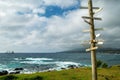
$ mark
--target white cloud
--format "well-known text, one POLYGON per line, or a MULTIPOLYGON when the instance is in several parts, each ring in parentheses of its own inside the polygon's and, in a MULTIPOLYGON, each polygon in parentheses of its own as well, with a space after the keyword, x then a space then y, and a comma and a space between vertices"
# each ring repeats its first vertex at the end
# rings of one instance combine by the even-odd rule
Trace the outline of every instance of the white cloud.
POLYGON ((46 6, 47 5, 53 5, 60 6, 62 8, 67 8, 71 6, 73 6, 77 4, 78 4, 78 0, 63 0, 65 1, 61 0, 44 0, 46 6))
POLYGON ((39 9, 35 9, 34 8, 33 13, 37 14, 35 13, 39 13, 44 14, 45 13, 45 9, 40 8, 42 9, 37 8, 39 9))
MULTIPOLYGON (((12 0, 1 0, 0 3, 0 41, 0 47, 2 47, 0 51, 13 50, 20 52, 22 49, 23 53, 25 51, 56 51, 74 48, 79 47, 81 47, 81 42, 89 39, 89 35, 90 34, 81 32, 85 29, 89 29, 89 26, 82 20, 81 16, 85 15, 89 15, 87 10, 83 10, 77 9, 72 11, 66 12, 64 16, 54 16, 47 18, 49 17, 41 16, 37 15, 38 13, 43 14, 45 13, 45 8, 50 5, 54 5, 58 6, 62 8, 67 8, 71 6, 75 6, 76 4, 80 4, 75 0, 64 0, 64 3, 63 0, 18 0, 20 1, 12 0)), ((118 35, 120 31, 120 25, 119 21, 120 21, 118 17, 120 13, 119 11, 120 7, 119 4, 119 0, 114 1, 114 0, 105 1, 107 0, 94 0, 94 5, 96 6, 100 6, 104 8, 101 12, 95 16, 99 16, 103 18, 103 22, 96 21, 95 23, 96 27, 105 27, 105 31, 101 31, 100 33, 102 33, 102 37, 107 41, 105 42, 112 40, 112 43, 109 43, 105 45, 107 46, 109 44, 114 44, 115 42, 120 40, 120 36, 118 35)), ((87 0, 82 0, 81 5, 87 6, 87 0)), ((119 44, 116 46, 119 47, 119 44)))
POLYGON ((15 45, 25 45, 29 46, 30 45, 34 45, 35 43, 39 43, 39 45, 42 41, 43 40, 38 38, 39 36, 38 37, 38 32, 37 31, 33 31, 21 40, 15 43, 15 45))

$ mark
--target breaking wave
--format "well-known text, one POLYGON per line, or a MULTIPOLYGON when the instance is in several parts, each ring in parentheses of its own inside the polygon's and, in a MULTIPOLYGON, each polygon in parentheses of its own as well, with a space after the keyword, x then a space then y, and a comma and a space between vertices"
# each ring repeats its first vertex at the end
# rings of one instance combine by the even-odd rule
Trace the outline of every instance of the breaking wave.
POLYGON ((2 70, 6 68, 8 66, 1 64, 0 65, 0 70, 2 70))
POLYGON ((13 60, 9 63, 5 65, 0 64, 0 70, 6 69, 10 71, 11 70, 13 70, 17 67, 23 67, 25 69, 24 73, 28 72, 28 73, 33 72, 42 71, 40 72, 47 70, 45 71, 50 70, 59 70, 57 71, 64 69, 68 69, 70 65, 71 66, 72 65, 77 67, 88 66, 90 65, 86 65, 79 63, 71 61, 67 61, 57 60, 50 58, 33 58, 29 57, 31 58, 13 58, 13 60))
POLYGON ((50 58, 14 58, 14 60, 35 60, 39 61, 50 60, 54 60, 50 58))

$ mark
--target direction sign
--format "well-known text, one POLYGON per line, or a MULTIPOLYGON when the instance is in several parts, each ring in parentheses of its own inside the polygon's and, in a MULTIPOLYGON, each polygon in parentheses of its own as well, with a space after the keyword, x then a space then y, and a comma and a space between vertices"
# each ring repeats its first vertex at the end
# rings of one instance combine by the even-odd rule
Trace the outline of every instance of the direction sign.
MULTIPOLYGON (((84 19, 92 19, 91 17, 83 16, 81 17, 84 19)), ((96 20, 102 20, 102 18, 94 17, 93 19, 96 20)))
POLYGON ((98 47, 94 47, 92 48, 86 49, 86 51, 90 51, 98 49, 98 47))
MULTIPOLYGON (((88 9, 88 7, 82 7, 81 5, 80 9, 88 9)), ((93 9, 99 9, 99 7, 93 7, 93 9)))
POLYGON ((100 8, 93 13, 95 14, 101 11, 103 8, 100 8))

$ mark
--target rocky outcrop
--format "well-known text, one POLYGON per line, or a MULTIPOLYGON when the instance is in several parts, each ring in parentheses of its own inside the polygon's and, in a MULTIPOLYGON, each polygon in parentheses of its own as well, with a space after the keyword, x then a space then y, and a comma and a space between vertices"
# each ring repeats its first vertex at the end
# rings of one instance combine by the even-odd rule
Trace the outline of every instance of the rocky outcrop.
POLYGON ((20 74, 20 71, 13 71, 8 74, 20 74))
POLYGON ((25 70, 22 68, 16 68, 13 70, 25 70))
POLYGON ((79 67, 75 65, 69 65, 68 68, 72 69, 77 68, 79 67))
POLYGON ((0 71, 0 76, 3 75, 7 75, 8 73, 8 71, 6 70, 2 70, 4 71, 0 71))

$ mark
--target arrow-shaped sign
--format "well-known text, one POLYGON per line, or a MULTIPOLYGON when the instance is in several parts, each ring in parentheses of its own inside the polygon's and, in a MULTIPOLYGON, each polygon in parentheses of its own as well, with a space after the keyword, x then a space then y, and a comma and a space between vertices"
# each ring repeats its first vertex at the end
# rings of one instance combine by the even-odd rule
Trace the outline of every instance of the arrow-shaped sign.
POLYGON ((98 47, 94 47, 92 48, 86 49, 86 51, 90 51, 98 49, 98 47))
MULTIPOLYGON (((88 7, 82 7, 81 5, 80 9, 88 9, 88 7)), ((93 9, 99 9, 99 7, 93 7, 93 9)))
POLYGON ((95 14, 101 11, 103 8, 100 8, 97 10, 92 14, 95 14))
MULTIPOLYGON (((91 17, 83 16, 81 17, 84 19, 91 19, 91 17)), ((102 18, 95 17, 92 19, 97 20, 102 20, 102 18)))
POLYGON ((96 37, 98 37, 102 34, 96 34, 96 37))

